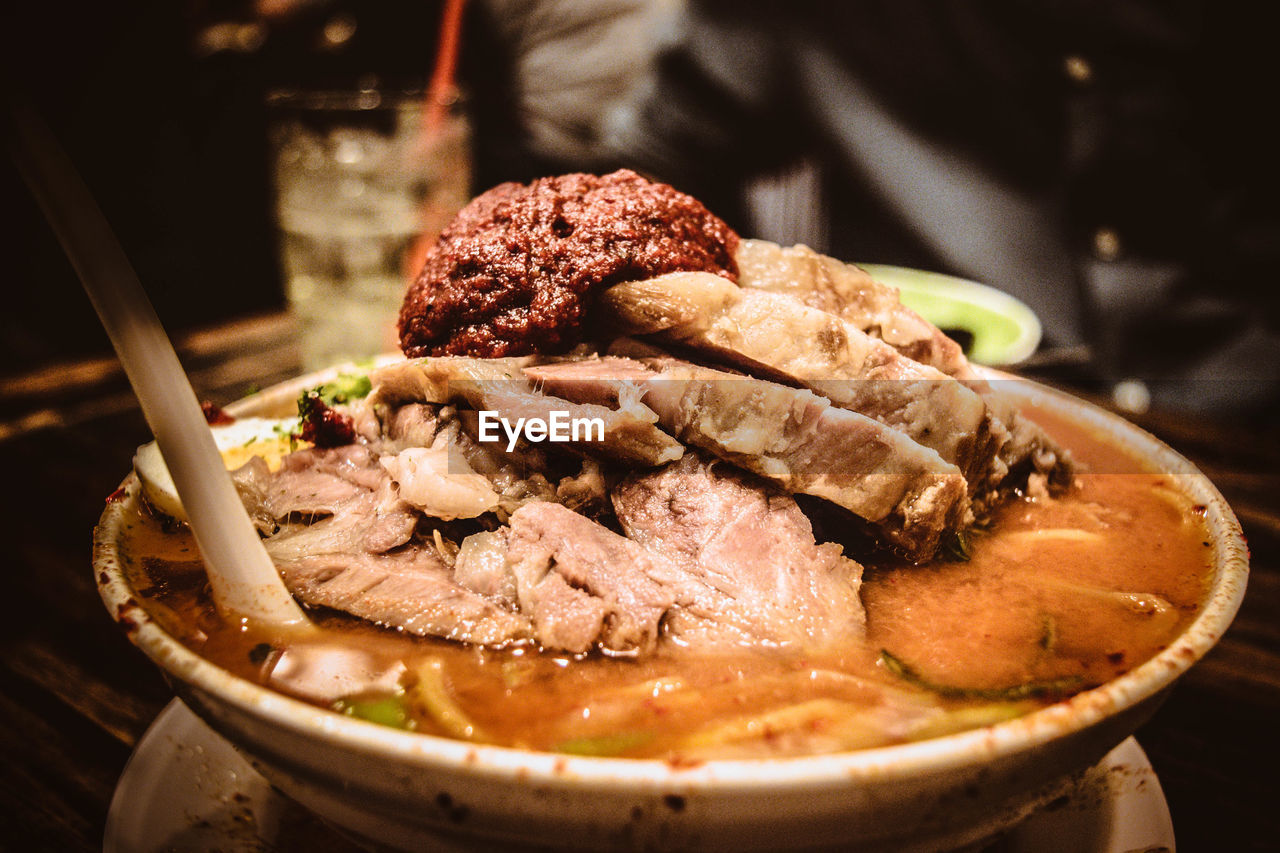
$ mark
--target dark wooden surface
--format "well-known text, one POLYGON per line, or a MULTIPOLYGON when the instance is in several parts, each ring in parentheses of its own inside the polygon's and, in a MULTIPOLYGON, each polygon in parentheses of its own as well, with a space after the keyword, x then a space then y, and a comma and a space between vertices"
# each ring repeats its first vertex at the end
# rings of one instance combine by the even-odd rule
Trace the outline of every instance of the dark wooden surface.
MULTIPOLYGON (((104 825, 114 787, 135 744, 172 695, 162 678, 114 625, 99 601, 90 570, 91 532, 105 499, 128 471, 133 449, 150 437, 128 385, 112 357, 0 378, 0 456, 6 480, 0 521, 7 603, 0 629, 0 850, 101 850, 104 825)), ((1273 433, 1260 424, 1150 415, 1135 419, 1197 464, 1225 494, 1242 522, 1252 551, 1252 573, 1241 613, 1214 651, 1182 680, 1156 717, 1137 734, 1164 785, 1181 851, 1280 850, 1280 602, 1280 448, 1273 433)), ((294 330, 287 318, 270 314, 183 336, 178 349, 201 397, 222 404, 298 372, 294 330)))

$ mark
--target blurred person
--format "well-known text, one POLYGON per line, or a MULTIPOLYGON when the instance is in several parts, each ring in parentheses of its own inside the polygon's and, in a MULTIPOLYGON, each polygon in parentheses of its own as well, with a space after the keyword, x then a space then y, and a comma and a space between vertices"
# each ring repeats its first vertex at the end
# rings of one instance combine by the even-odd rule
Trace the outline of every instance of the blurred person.
POLYGON ((695 194, 746 235, 801 243, 845 259, 929 268, 993 284, 1027 302, 1045 323, 1045 353, 1116 393, 1119 404, 1236 413, 1275 412, 1280 398, 1280 300, 1273 282, 1280 257, 1280 217, 1276 212, 1275 132, 1263 106, 1276 102, 1260 25, 1251 26, 1239 10, 1200 2, 937 2, 933 0, 640 2, 579 3, 568 0, 482 0, 479 27, 488 24, 494 54, 506 57, 507 121, 501 156, 481 157, 481 176, 506 179, 572 169, 636 168, 695 194))
POLYGON ((525 181, 567 170, 608 168, 617 159, 603 142, 609 116, 624 108, 642 82, 650 78, 658 49, 677 22, 683 0, 471 0, 463 33, 461 72, 470 97, 469 108, 475 129, 477 189, 481 190, 505 180, 525 181))

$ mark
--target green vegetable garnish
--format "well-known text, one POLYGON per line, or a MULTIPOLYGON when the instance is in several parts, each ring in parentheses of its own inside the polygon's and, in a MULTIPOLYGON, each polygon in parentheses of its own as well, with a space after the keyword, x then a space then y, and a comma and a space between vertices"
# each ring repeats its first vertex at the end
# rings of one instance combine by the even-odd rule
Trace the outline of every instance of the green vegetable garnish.
POLYGON ((651 740, 654 735, 644 732, 620 732, 601 736, 575 738, 557 744, 553 749, 557 752, 580 755, 603 757, 620 755, 651 740))
POLYGON ((959 562, 966 562, 970 560, 972 554, 971 550, 969 533, 965 531, 956 531, 943 538, 942 547, 948 559, 959 562))
POLYGON ((305 407, 309 405, 311 399, 317 398, 328 406, 347 403, 367 396, 372 390, 371 380, 367 374, 359 373, 342 373, 329 382, 315 388, 303 392, 299 398, 299 411, 305 414, 305 407))
POLYGON ((911 667, 883 648, 880 652, 880 660, 890 672, 912 685, 929 691, 946 698, 969 699, 981 699, 995 701, 1014 701, 1022 699, 1054 697, 1061 696, 1074 692, 1082 686, 1082 678, 1072 676, 1042 681, 1031 681, 1005 687, 991 688, 968 688, 936 683, 918 673, 911 667))
POLYGON ((337 700, 332 709, 341 713, 381 725, 401 729, 413 729, 413 722, 402 695, 396 695, 373 697, 350 697, 337 700))

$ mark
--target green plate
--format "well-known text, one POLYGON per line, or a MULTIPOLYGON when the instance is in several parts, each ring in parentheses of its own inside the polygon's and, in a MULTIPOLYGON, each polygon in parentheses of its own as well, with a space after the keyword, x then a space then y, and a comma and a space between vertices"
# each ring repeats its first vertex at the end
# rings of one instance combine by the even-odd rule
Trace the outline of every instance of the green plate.
POLYGON ((982 364, 995 366, 1019 363, 1032 354, 1040 342, 1042 331, 1040 321, 1028 306, 1003 291, 971 281, 933 272, 881 264, 858 264, 876 280, 899 289, 902 303, 945 331, 960 330, 972 338, 965 350, 970 360, 982 364))

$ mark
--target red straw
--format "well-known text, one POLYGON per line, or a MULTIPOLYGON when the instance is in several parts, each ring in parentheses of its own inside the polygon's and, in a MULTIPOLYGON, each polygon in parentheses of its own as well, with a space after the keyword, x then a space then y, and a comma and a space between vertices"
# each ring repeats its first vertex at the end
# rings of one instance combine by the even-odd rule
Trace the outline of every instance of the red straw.
POLYGON ((424 111, 424 131, 429 134, 441 127, 446 112, 457 96, 456 87, 456 70, 465 0, 445 0, 440 29, 435 64, 426 95, 426 107, 424 111))
MULTIPOLYGON (((427 154, 445 127, 449 110, 457 99, 456 72, 465 0, 445 0, 440 27, 435 65, 427 88, 417 144, 427 154)), ((424 230, 407 250, 402 260, 403 272, 407 281, 414 281, 421 269, 427 253, 438 235, 424 230)), ((431 197, 424 198, 421 216, 424 226, 431 218, 431 197)))

